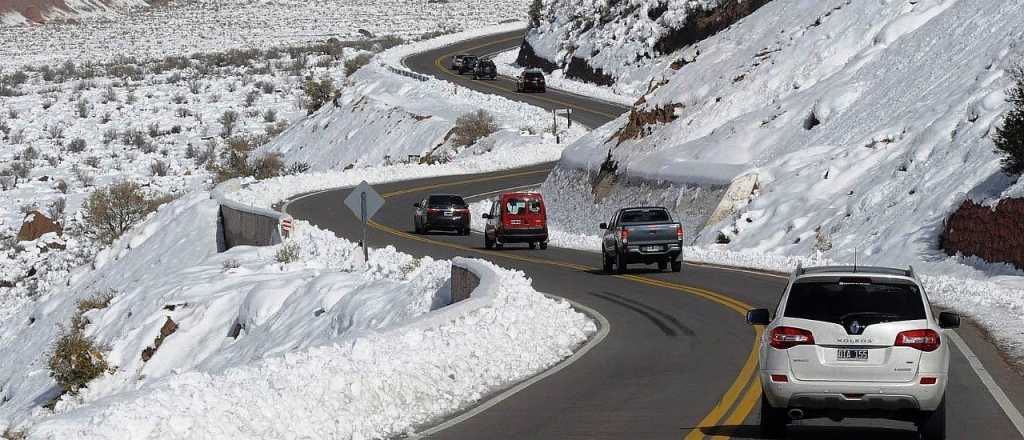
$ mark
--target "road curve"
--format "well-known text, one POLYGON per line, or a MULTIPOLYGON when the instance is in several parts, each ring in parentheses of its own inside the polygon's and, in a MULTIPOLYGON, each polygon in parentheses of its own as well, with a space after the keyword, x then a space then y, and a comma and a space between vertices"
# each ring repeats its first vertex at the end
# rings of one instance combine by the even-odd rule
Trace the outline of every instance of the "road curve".
MULTIPOLYGON (((388 202, 377 215, 369 236, 370 245, 390 244, 412 255, 447 259, 456 256, 486 258, 506 267, 524 270, 538 290, 562 296, 587 306, 606 316, 612 328, 605 340, 576 362, 473 417, 430 437, 447 439, 623 439, 761 438, 756 425, 759 384, 753 373, 756 330, 744 324, 742 312, 751 307, 774 307, 785 285, 785 279, 755 272, 688 264, 680 274, 639 271, 626 276, 600 274, 597 254, 556 248, 540 251, 511 246, 502 251, 486 251, 478 234, 467 237, 446 234, 416 235, 412 233, 412 204, 433 190, 470 195, 542 183, 552 164, 483 175, 440 177, 377 186, 388 202)), ((521 32, 476 39, 409 57, 405 64, 414 70, 484 92, 498 94, 547 108, 574 106, 578 120, 592 127, 605 123, 625 111, 618 106, 552 90, 542 95, 516 95, 506 78, 490 83, 452 75, 441 61, 456 53, 486 54, 517 46, 521 32)), ((1009 439, 1021 437, 959 350, 953 352, 948 406, 950 438, 1009 439)), ((349 190, 339 189, 303 196, 290 201, 286 208, 291 215, 352 239, 359 235, 359 224, 341 203, 349 190)), ((841 425, 833 422, 805 422, 791 430, 791 438, 810 439, 916 439, 911 426, 877 421, 847 421, 841 425)), ((960 331, 1014 403, 1024 398, 1023 383, 971 326, 960 331)))

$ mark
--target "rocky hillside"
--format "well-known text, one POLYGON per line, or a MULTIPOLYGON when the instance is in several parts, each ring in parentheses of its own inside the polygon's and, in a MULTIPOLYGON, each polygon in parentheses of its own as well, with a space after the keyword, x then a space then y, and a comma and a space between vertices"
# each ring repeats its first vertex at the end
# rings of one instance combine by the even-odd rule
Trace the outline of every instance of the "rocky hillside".
POLYGON ((642 70, 654 60, 676 52, 724 29, 766 4, 771 0, 706 0, 692 1, 670 0, 584 1, 580 0, 547 0, 541 9, 521 48, 518 61, 520 65, 543 68, 548 71, 564 69, 566 76, 601 85, 610 85, 619 81, 636 81, 635 69, 642 70))
POLYGON ((154 2, 147 0, 6 0, 0 3, 0 25, 13 25, 36 24, 59 20, 72 20, 87 16, 107 14, 138 7, 145 7, 154 2))

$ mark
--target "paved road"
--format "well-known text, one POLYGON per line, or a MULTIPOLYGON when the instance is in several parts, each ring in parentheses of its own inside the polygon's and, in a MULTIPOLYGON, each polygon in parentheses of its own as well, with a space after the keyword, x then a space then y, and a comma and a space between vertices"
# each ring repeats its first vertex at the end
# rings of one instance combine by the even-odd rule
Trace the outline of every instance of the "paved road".
MULTIPOLYGON (((378 215, 369 237, 371 245, 387 243, 413 255, 449 258, 456 256, 478 257, 527 272, 537 289, 562 296, 595 309, 610 321, 610 335, 576 363, 465 421, 432 436, 441 439, 687 439, 708 437, 761 438, 756 425, 759 383, 753 375, 755 330, 744 323, 742 312, 751 307, 773 307, 778 300, 786 280, 760 273, 688 264, 680 274, 645 271, 622 276, 600 274, 598 256, 585 252, 554 248, 543 251, 510 246, 501 251, 485 251, 480 234, 464 237, 440 233, 422 236, 412 234, 412 204, 432 190, 473 195, 542 182, 551 164, 487 175, 444 177, 382 185, 377 189, 389 199, 378 215)), ((958 349, 953 357, 949 395, 950 439, 1012 439, 1020 436, 958 349)), ((516 95, 506 81, 485 83, 454 77, 435 61, 463 52, 483 54, 519 44, 509 35, 477 40, 411 57, 406 65, 420 72, 456 81, 461 85, 545 106, 576 105, 580 119, 592 127, 612 118, 622 109, 570 94, 516 95)), ((911 426, 885 422, 848 420, 844 422, 804 422, 791 430, 791 439, 916 439, 911 426)), ((349 190, 335 190, 298 198, 286 207, 290 214, 354 239, 359 225, 341 202, 349 190)), ((1024 385, 972 326, 959 331, 1014 402, 1024 402, 1024 385)))

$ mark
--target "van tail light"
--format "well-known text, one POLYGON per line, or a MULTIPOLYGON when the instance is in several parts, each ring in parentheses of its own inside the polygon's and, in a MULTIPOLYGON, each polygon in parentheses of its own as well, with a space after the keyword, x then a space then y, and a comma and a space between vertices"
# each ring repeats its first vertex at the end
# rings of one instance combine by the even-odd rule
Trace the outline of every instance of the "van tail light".
POLYGON ((775 328, 771 332, 771 336, 770 345, 775 348, 780 349, 787 349, 799 345, 814 345, 815 343, 812 332, 802 329, 791 327, 780 326, 775 328))
POLYGON ((625 228, 624 227, 621 231, 621 240, 623 244, 628 244, 629 230, 625 228))
POLYGON ((898 334, 895 341, 894 346, 901 346, 914 348, 926 352, 931 352, 938 349, 941 343, 939 334, 933 330, 927 329, 917 330, 905 331, 898 334))
POLYGON ((684 232, 682 225, 677 225, 676 234, 678 242, 683 240, 684 232))

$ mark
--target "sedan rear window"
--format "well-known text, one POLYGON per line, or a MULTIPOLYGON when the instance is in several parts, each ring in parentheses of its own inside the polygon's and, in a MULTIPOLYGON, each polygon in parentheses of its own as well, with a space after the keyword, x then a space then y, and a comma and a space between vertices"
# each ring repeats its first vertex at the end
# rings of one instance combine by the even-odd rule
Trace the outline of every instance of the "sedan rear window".
POLYGON ((644 223, 667 222, 671 221, 668 212, 662 209, 653 209, 651 210, 634 210, 626 211, 622 214, 621 223, 644 223))
POLYGON ((784 314, 787 317, 836 323, 846 327, 856 320, 862 326, 878 323, 926 319, 924 306, 919 289, 913 284, 895 282, 891 283, 865 282, 859 278, 855 282, 834 281, 826 282, 800 282, 792 286, 784 314))
POLYGON ((466 208, 466 204, 462 198, 458 196, 430 196, 428 202, 428 206, 432 208, 444 208, 453 207, 463 209, 461 208, 466 208))

